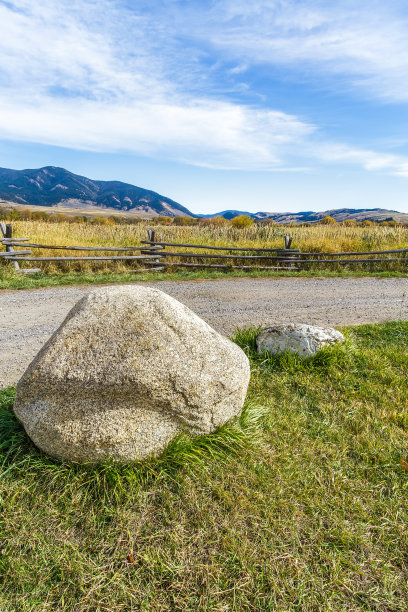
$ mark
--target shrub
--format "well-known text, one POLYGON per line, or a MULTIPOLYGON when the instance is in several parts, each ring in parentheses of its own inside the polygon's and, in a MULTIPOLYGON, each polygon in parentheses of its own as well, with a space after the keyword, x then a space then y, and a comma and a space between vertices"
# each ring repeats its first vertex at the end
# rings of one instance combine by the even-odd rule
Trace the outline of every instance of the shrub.
POLYGON ((194 225, 198 220, 185 216, 175 216, 173 220, 173 224, 179 226, 194 225))
POLYGON ((238 228, 244 228, 252 226, 254 224, 254 220, 250 217, 247 215, 239 215, 231 220, 230 222, 233 227, 238 228))
POLYGON ((89 223, 97 225, 104 225, 108 226, 109 225, 111 226, 115 225, 115 222, 108 218, 104 217, 94 217, 90 219, 89 223))
POLYGON ((320 223, 326 225, 332 225, 337 224, 337 222, 334 218, 329 215, 327 215, 321 219, 320 223))
POLYGON ((219 216, 214 217, 201 219, 199 220, 199 224, 203 226, 207 226, 220 227, 227 225, 227 221, 224 217, 220 216, 219 216))
POLYGON ((171 225, 173 222, 173 218, 168 216, 159 216, 156 218, 156 222, 162 225, 171 225))

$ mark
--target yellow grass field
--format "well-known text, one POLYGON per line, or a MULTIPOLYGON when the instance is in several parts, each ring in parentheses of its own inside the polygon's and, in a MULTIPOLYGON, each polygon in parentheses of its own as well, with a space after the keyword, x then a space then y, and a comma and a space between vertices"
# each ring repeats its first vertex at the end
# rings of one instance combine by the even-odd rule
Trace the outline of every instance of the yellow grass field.
MULTIPOLYGON (((317 225, 306 227, 299 226, 267 225, 256 224, 245 228, 235 228, 228 224, 219 226, 213 225, 180 226, 172 225, 159 225, 146 222, 135 224, 102 225, 85 223, 54 223, 22 220, 13 222, 13 236, 17 238, 29 238, 30 242, 53 245, 92 246, 135 246, 147 238, 147 229, 156 229, 156 240, 213 246, 230 246, 283 248, 285 234, 293 237, 292 247, 305 252, 332 252, 398 249, 408 247, 408 228, 401 226, 391 227, 375 225, 364 227, 348 227, 341 225, 317 225)), ((85 262, 44 263, 40 264, 43 272, 99 270, 107 270, 124 271, 137 266, 136 262, 85 262)), ((92 255, 91 253, 72 251, 59 251, 43 249, 32 249, 34 256, 92 255)), ((30 267, 39 265, 34 262, 25 264, 30 267)), ((9 262, 2 262, 1 267, 10 266, 9 262)), ((103 251, 94 255, 104 255, 103 251)), ((177 247, 177 251, 186 250, 177 247)))

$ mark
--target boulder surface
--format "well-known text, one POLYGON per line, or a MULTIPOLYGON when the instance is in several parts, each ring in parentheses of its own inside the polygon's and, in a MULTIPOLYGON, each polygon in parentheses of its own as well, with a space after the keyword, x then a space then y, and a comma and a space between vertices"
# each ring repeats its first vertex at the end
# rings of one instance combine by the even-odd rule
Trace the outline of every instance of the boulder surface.
POLYGON ((159 454, 176 434, 184 430, 197 434, 209 433, 242 411, 250 375, 248 358, 239 347, 218 333, 184 305, 157 289, 130 285, 97 289, 89 293, 74 306, 60 327, 39 352, 18 383, 14 411, 35 444, 50 455, 66 460, 80 462, 96 462, 109 457, 116 461, 129 461, 159 454))
POLYGON ((301 324, 288 323, 290 324, 272 326, 262 330, 257 337, 256 343, 258 352, 263 353, 266 351, 272 354, 277 354, 287 350, 293 353, 297 353, 303 357, 307 357, 312 355, 325 346, 344 341, 344 336, 338 331, 332 328, 323 328, 301 324))

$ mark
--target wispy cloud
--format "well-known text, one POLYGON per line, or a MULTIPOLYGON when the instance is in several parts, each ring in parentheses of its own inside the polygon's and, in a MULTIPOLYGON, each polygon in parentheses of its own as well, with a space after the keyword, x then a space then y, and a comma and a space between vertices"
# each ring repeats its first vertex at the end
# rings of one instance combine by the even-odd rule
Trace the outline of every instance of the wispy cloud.
POLYGON ((408 100, 408 14, 403 2, 395 1, 386 3, 378 0, 344 0, 340 2, 317 1, 312 3, 307 0, 254 0, 248 3, 237 0, 217 0, 207 20, 202 20, 202 35, 208 35, 213 46, 233 58, 243 62, 286 66, 307 78, 315 80, 324 76, 325 84, 336 90, 346 87, 386 101, 403 102, 408 100), (330 82, 330 76, 336 77, 330 82))
MULTIPOLYGON (((408 175, 408 161, 401 157, 330 142, 312 122, 281 109, 261 107, 228 97, 216 83, 223 65, 225 74, 242 78, 253 62, 296 64, 300 61, 317 71, 342 72, 367 87, 380 90, 388 69, 388 97, 403 99, 405 83, 401 77, 408 71, 408 53, 398 58, 395 48, 400 43, 406 48, 404 22, 398 23, 383 9, 374 20, 365 4, 358 20, 356 11, 347 3, 328 12, 325 3, 316 3, 312 11, 307 2, 259 0, 249 3, 240 0, 189 4, 167 1, 128 3, 110 0, 44 0, 40 3, 24 0, 0 1, 0 137, 96 151, 125 151, 210 167, 255 170, 278 170, 318 162, 356 164, 366 169, 408 175), (382 14, 387 37, 385 41, 373 29, 382 14), (213 49, 220 54, 215 64, 213 49)), ((236 89, 245 92, 245 83, 236 89)))

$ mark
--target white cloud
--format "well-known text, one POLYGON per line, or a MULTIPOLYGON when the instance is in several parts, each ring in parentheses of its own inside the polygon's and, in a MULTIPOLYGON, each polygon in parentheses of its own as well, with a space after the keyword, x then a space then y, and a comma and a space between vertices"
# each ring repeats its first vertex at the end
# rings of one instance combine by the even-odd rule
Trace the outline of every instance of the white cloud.
POLYGON ((288 63, 302 61, 319 69, 348 72, 351 77, 365 80, 365 86, 378 87, 386 72, 395 85, 388 90, 394 97, 401 96, 408 80, 397 80, 396 75, 408 73, 408 53, 398 58, 394 48, 400 42, 404 50, 408 43, 402 40, 406 25, 384 18, 382 26, 388 37, 382 41, 374 26, 382 15, 366 19, 368 8, 363 2, 361 15, 347 3, 328 12, 325 3, 316 3, 312 10, 308 2, 222 0, 209 6, 193 2, 182 7, 176 2, 136 3, 138 10, 125 8, 118 0, 43 0, 37 3, 30 0, 0 1, 0 137, 95 151, 125 151, 216 168, 255 170, 286 170, 310 164, 311 159, 326 163, 355 164, 368 170, 408 175, 408 159, 325 141, 317 128, 306 120, 279 110, 230 101, 214 87, 203 38, 218 47, 230 61, 225 71, 240 76, 248 70, 252 62, 288 63), (182 35, 190 38, 180 43, 182 35))
POLYGON ((15 0, 14 5, 18 11, 0 5, 0 22, 4 24, 5 35, 0 38, 0 54, 8 60, 2 64, 5 75, 0 93, 0 133, 2 137, 94 150, 125 151, 149 155, 159 155, 193 164, 224 168, 273 168, 280 164, 280 148, 313 132, 313 127, 291 115, 274 110, 264 110, 195 95, 185 90, 169 72, 172 59, 163 52, 160 24, 146 24, 147 16, 119 12, 115 4, 104 0, 97 4, 90 2, 55 2, 44 0, 41 5, 23 0, 15 0), (97 15, 104 14, 103 22, 98 22, 97 15))
POLYGON ((33 107, 0 103, 0 137, 99 151, 125 151, 149 156, 154 155, 182 161, 189 164, 228 169, 272 169, 281 166, 281 148, 297 142, 312 132, 314 128, 282 112, 260 111, 223 102, 197 101, 189 106, 142 102, 129 106, 88 101, 51 101, 44 99, 33 107))
POLYGON ((378 171, 405 177, 408 177, 408 158, 401 156, 369 150, 356 148, 342 144, 325 143, 315 144, 310 144, 308 152, 309 155, 327 163, 332 163, 351 164, 359 166, 369 171, 378 171))

